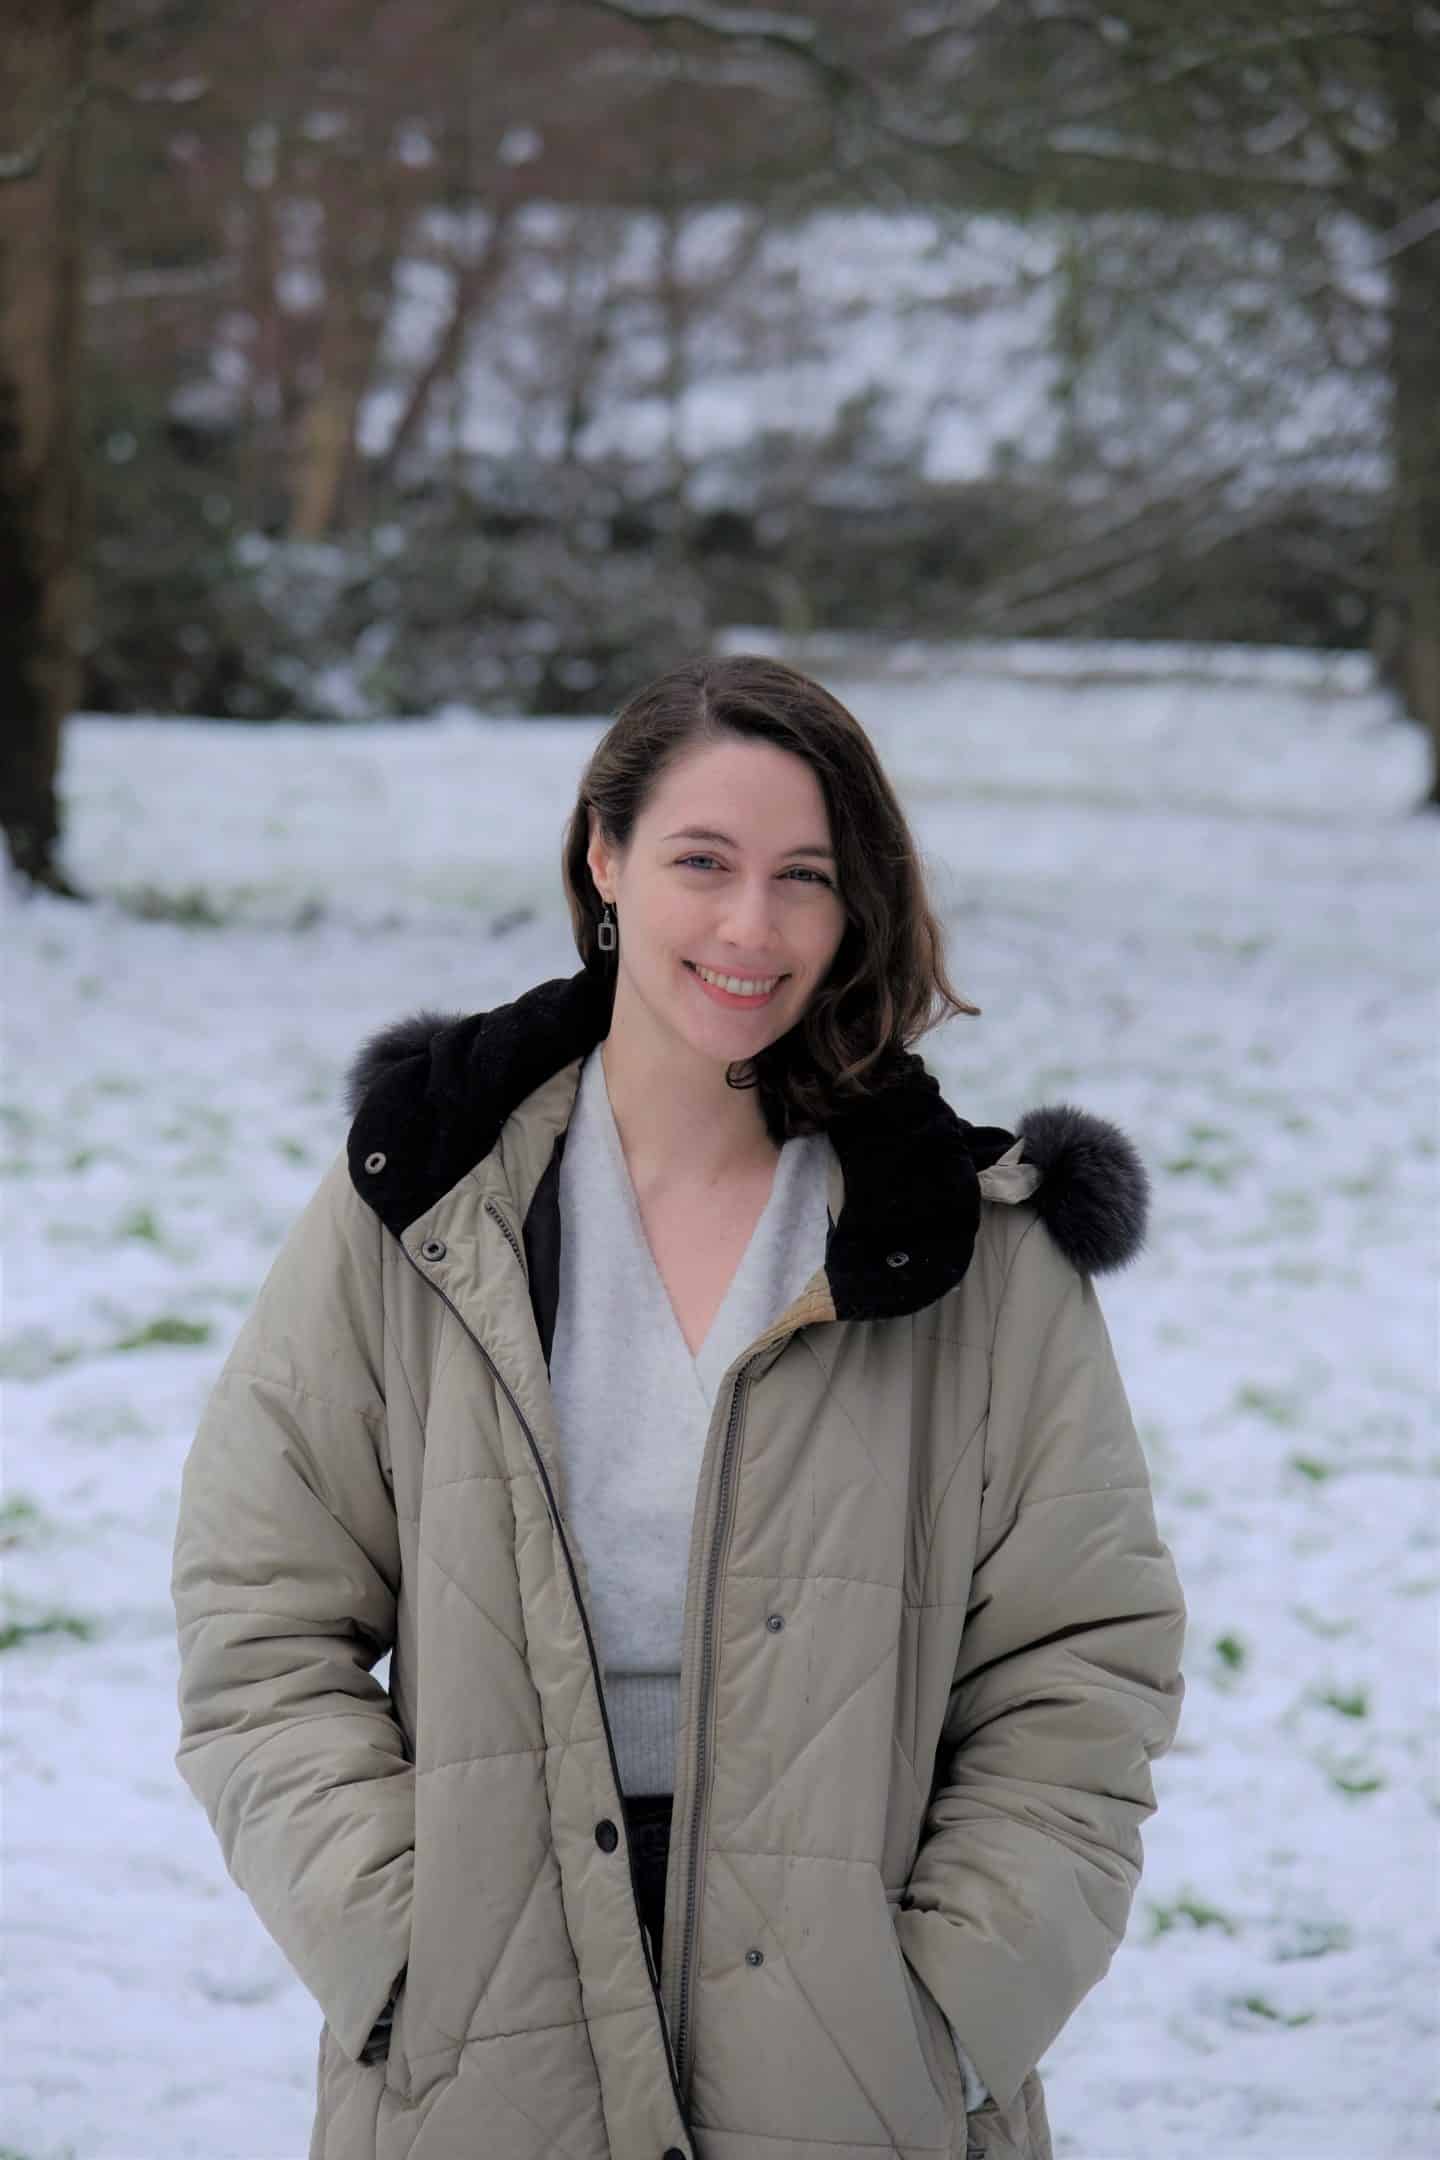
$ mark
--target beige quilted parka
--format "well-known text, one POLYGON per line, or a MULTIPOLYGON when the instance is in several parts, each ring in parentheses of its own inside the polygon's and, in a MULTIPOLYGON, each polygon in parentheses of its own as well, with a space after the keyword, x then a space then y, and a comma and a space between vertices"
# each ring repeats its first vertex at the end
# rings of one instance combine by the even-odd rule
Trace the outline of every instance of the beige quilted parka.
POLYGON ((679 1749, 661 1970, 639 1919, 581 1556, 570 1526, 547 1374, 558 1281, 557 1163, 584 1056, 605 1031, 605 1001, 584 969, 483 1015, 418 1018, 375 1039, 355 1068, 351 1140, 290 1233, 217 1383, 184 1468, 173 1577, 181 1653, 179 1767, 213 1822, 228 1868, 323 2011, 311 2160, 954 2160, 1049 2160, 1037 2063, 1121 1941, 1139 1873, 1152 1773, 1180 1714, 1183 1605, 1091 1276, 1130 1257, 1144 1233, 1145 1171, 1117 1128, 1062 1105, 1029 1114, 1014 1135, 957 1118, 917 1055, 899 1058, 892 1088, 828 1126, 831 1220, 824 1267, 724 1376, 698 1477, 684 1613, 679 1749), (947 2015, 991 2093, 968 2119, 947 2015), (359 2059, 398 1978, 388 2054, 359 2059))

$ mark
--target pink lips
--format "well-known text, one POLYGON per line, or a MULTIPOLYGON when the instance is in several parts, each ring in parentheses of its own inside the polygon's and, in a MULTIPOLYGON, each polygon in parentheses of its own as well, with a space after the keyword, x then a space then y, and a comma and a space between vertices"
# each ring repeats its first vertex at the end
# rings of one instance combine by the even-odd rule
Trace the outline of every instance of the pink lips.
POLYGON ((686 963, 702 989, 715 1001, 723 1003, 733 1009, 757 1009, 769 1003, 778 992, 782 981, 786 979, 783 975, 778 978, 770 991, 749 996, 737 995, 705 980, 694 963, 686 963))

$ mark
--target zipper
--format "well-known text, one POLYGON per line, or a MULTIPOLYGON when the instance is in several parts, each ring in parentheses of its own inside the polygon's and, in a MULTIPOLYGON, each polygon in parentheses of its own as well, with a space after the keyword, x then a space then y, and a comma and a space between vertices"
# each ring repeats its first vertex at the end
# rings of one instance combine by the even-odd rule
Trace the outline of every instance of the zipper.
POLYGON ((528 1279, 528 1270, 522 1249, 504 1215, 488 1196, 483 1201, 484 1210, 498 1224, 510 1245, 528 1279))
MULTIPOLYGON (((591 1659, 607 1748, 617 1792, 622 1794, 620 1830, 625 1837, 636 1923, 639 1930, 677 2112, 688 2134, 690 2128, 682 2096, 677 2063, 665 2017, 651 1943, 641 1915, 638 1890, 627 1827, 624 1822, 623 1788, 605 1699, 601 1669, 574 1562, 546 1466, 531 1427, 499 1367, 449 1296, 415 1261, 402 1237, 397 1241, 417 1275, 438 1296, 479 1351, 510 1404, 525 1433, 533 1457, 564 1558, 591 1659)), ((487 1198, 483 1206, 499 1224, 524 1266, 518 1245, 503 1217, 487 1198)))
POLYGON ((681 1954, 675 2044, 677 2066, 684 2063, 689 2024, 690 1978, 698 1928, 696 1897, 704 1784, 707 1771, 709 1702, 713 1687, 713 1666, 715 1593, 729 1525, 730 1476, 740 1425, 740 1407, 753 1357, 742 1367, 735 1384, 719 1472, 718 1526, 710 1549, 703 1613, 700 1695, 696 1722, 698 1742, 686 1876, 685 1918, 681 1954))

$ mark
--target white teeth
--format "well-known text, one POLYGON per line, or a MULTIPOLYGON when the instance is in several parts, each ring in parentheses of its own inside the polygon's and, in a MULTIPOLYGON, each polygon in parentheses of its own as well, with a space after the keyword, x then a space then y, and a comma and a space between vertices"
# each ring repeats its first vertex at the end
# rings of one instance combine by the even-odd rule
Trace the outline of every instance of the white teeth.
POLYGON ((696 972, 703 979, 738 995, 754 995, 770 991, 778 981, 780 977, 758 980, 742 979, 716 974, 696 965, 696 972))

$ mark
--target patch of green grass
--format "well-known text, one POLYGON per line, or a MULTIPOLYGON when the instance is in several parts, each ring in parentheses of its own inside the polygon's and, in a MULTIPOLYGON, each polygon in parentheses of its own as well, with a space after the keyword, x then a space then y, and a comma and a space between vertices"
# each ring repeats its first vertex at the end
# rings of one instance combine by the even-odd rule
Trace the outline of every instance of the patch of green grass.
POLYGON ((1313 1633, 1327 1640, 1355 1632, 1358 1624, 1353 1618, 1344 1617, 1338 1618, 1318 1613, 1312 1607, 1297 1605, 1291 1608, 1293 1616, 1313 1633))
POLYGON ((1237 1390, 1234 1400, 1235 1409, 1259 1415, 1278 1427, 1293 1428, 1301 1422, 1302 1413, 1301 1408, 1294 1398, 1257 1384, 1247 1383, 1237 1390))
POLYGON ((1253 1994, 1244 1997, 1232 1999, 1232 2008, 1287 2028, 1300 2027, 1314 2021, 1314 2012, 1306 2012, 1289 2014, 1283 2013, 1261 1995, 1253 1994))
POLYGON ((149 1208, 142 1207, 133 1211, 117 1225, 116 1236, 122 1240, 130 1240, 160 1244, 162 1240, 162 1235, 153 1213, 149 1208))
POLYGON ((24 1543, 38 1531, 44 1519, 36 1503, 24 1496, 16 1494, 0 1502, 0 1550, 12 1549, 24 1543))
POLYGON ((142 1328, 116 1341, 112 1347, 117 1351, 128 1351, 160 1345, 177 1346, 194 1346, 206 1343, 211 1339, 212 1329, 208 1322, 190 1321, 174 1315, 163 1315, 142 1328))
POLYGON ((115 893, 115 903, 123 912, 143 921, 167 921, 190 929, 216 929, 226 927, 230 918, 202 887, 196 886, 172 892, 147 883, 115 893))
POLYGON ((1214 1654, 1228 1671, 1237 1672, 1244 1668, 1248 1655, 1245 1645, 1235 1636, 1227 1633, 1216 1639, 1213 1645, 1214 1654))
POLYGON ((1296 1454, 1289 1458, 1290 1467, 1305 1477, 1317 1483, 1325 1481, 1335 1474, 1335 1466, 1316 1457, 1296 1454))
POLYGON ((1332 1784, 1341 1792, 1352 1797, 1365 1796, 1383 1789, 1386 1782, 1382 1775, 1357 1772, 1331 1771, 1330 1776, 1332 1784))
POLYGON ((1177 1156, 1162 1161, 1161 1169, 1171 1176, 1193 1176, 1201 1178, 1220 1188, 1231 1187, 1238 1177, 1238 1167, 1222 1161, 1208 1160, 1198 1155, 1190 1154, 1177 1156))
POLYGON ((1150 1927, 1149 1940, 1157 1940, 1183 1924, 1198 1930, 1214 1928, 1232 1937, 1239 1933, 1238 1924, 1217 1907, 1187 1891, 1168 1904, 1149 1900, 1150 1927))
POLYGON ((1346 1950, 1352 1945, 1352 1932, 1348 1925, 1339 1922, 1301 1921, 1291 1939, 1274 1953, 1277 1963, 1311 1959, 1346 1950))
POLYGON ((0 1652, 22 1647, 30 1641, 47 1636, 66 1635, 82 1641, 92 1641, 98 1632, 94 1622, 78 1615, 56 1610, 29 1620, 12 1616, 0 1623, 0 1652))
POLYGON ((1368 1691, 1361 1686, 1348 1691, 1332 1688, 1316 1692, 1315 1700, 1322 1705, 1331 1708, 1339 1714, 1352 1719, 1363 1719, 1369 1715, 1371 1706, 1368 1691))
POLYGON ((59 1344, 42 1329, 30 1329, 18 1333, 0 1348, 0 1379, 25 1381, 38 1379, 74 1363, 82 1355, 78 1346, 59 1344))

